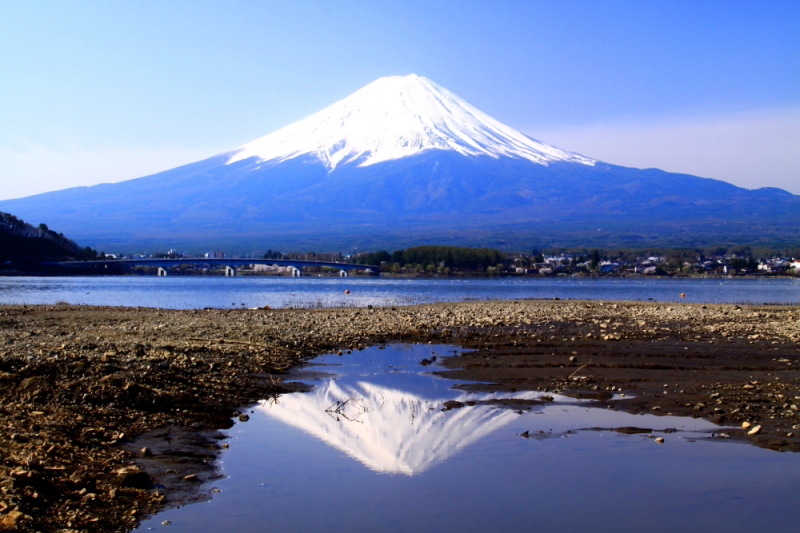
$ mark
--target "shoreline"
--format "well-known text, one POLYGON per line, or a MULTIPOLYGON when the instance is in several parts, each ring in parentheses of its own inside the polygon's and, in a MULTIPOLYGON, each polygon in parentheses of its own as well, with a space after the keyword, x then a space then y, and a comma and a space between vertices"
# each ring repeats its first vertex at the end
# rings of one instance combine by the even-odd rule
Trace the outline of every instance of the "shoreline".
POLYGON ((633 412, 697 416, 728 425, 752 424, 750 428, 725 431, 734 439, 749 439, 753 444, 782 451, 800 451, 800 306, 556 300, 492 300, 391 307, 314 309, 202 309, 178 310, 68 305, 0 305, 0 519, 22 531, 125 531, 165 506, 184 504, 201 495, 216 474, 214 458, 224 443, 218 430, 230 427, 242 408, 260 399, 298 389, 297 384, 282 381, 289 369, 320 354, 391 342, 445 342, 476 350, 445 361, 441 374, 463 390, 546 390, 596 399, 597 404, 633 412), (607 406, 610 395, 626 394, 607 406), (149 489, 154 480, 167 488, 149 489), (758 433, 745 435, 758 425, 758 433))

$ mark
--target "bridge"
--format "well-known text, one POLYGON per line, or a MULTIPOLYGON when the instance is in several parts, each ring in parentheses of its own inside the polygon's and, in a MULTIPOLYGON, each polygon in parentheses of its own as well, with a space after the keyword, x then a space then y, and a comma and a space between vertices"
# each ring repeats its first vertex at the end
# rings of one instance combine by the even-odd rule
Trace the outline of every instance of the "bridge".
POLYGON ((301 260, 271 259, 191 258, 181 258, 179 259, 114 259, 81 261, 47 262, 42 264, 57 266, 91 268, 108 270, 113 269, 120 269, 124 266, 149 266, 158 267, 157 272, 159 276, 167 276, 169 267, 185 264, 201 264, 224 265, 226 276, 236 276, 236 266, 244 265, 259 264, 282 266, 289 266, 293 277, 300 277, 303 267, 311 266, 335 268, 339 270, 339 275, 343 277, 348 276, 348 270, 366 270, 372 275, 378 275, 380 271, 378 266, 346 263, 301 260))

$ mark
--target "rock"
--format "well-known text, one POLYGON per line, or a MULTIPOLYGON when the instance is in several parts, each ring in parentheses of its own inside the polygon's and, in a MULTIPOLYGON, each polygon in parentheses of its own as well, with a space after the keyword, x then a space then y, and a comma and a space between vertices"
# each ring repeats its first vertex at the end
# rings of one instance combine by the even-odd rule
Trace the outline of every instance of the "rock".
POLYGON ((755 435, 760 433, 762 428, 761 427, 760 425, 757 425, 753 427, 746 433, 749 435, 755 435))
POLYGON ((199 478, 194 474, 190 474, 183 477, 183 480, 189 482, 198 482, 199 480, 199 478))
POLYGON ((664 443, 665 441, 666 440, 662 437, 657 437, 655 440, 656 443, 664 443))
POLYGON ((239 415, 238 418, 240 421, 245 422, 249 420, 250 418, 248 414, 244 413, 243 413, 239 415))
POLYGON ((449 410, 451 409, 464 407, 465 404, 461 402, 454 400, 450 400, 445 402, 444 403, 445 410, 449 410))
POLYGON ((148 447, 144 447, 140 449, 140 453, 141 457, 147 457, 152 456, 152 452, 148 447))
POLYGON ((136 466, 128 466, 115 471, 116 477, 114 480, 114 484, 120 487, 124 487, 144 489, 149 489, 152 485, 152 481, 149 475, 136 466))
POLYGON ((750 428, 751 426, 750 422, 744 421, 746 422, 742 422, 741 427, 745 429, 750 428))
POLYGON ((15 510, 5 515, 0 523, 3 529, 9 529, 7 530, 15 529, 18 524, 22 519, 25 514, 17 510, 15 510))
POLYGON ((569 361, 572 362, 577 362, 578 360, 578 358, 574 356, 570 356, 572 357, 569 357, 569 361))

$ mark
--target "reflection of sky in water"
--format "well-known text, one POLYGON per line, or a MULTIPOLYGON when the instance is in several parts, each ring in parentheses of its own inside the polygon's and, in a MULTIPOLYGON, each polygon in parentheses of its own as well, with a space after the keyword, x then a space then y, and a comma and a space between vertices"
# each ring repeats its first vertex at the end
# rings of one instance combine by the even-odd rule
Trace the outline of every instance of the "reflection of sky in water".
MULTIPOLYGON (((478 404, 443 412, 440 405, 451 398, 483 400, 492 396, 449 389, 453 382, 432 376, 417 363, 423 358, 447 354, 451 347, 432 345, 370 348, 341 357, 326 356, 318 360, 327 366, 316 367, 337 375, 316 382, 314 391, 281 396, 277 403, 263 403, 253 409, 250 421, 231 428, 231 448, 222 456, 226 478, 213 483, 222 490, 209 502, 168 511, 141 525, 140 530, 231 532, 290 531, 392 532, 487 531, 609 532, 628 531, 789 531, 797 525, 800 513, 795 503, 800 455, 780 453, 709 437, 712 424, 698 419, 630 414, 609 409, 589 408, 585 403, 557 396, 554 404, 534 407, 520 415, 510 409, 478 404), (627 435, 607 430, 574 432, 582 428, 647 427, 667 439, 662 445, 643 435, 627 435), (520 438, 524 430, 537 438, 520 438), (676 427, 676 434, 658 431, 676 427), (173 525, 161 526, 161 520, 170 520, 173 525)), ((524 392, 518 397, 537 397, 536 392, 524 392)))
POLYGON ((442 278, 410 279, 406 278, 266 277, 174 276, 165 277, 149 276, 45 277, 0 277, 0 303, 54 303, 60 300, 75 304, 138 306, 169 308, 194 308, 211 307, 228 308, 245 306, 298 307, 352 305, 399 305, 437 301, 459 301, 467 299, 493 299, 552 298, 630 300, 754 303, 800 303, 800 280, 788 278, 768 279, 655 279, 646 277, 589 279, 565 277, 537 279, 448 279, 442 278))

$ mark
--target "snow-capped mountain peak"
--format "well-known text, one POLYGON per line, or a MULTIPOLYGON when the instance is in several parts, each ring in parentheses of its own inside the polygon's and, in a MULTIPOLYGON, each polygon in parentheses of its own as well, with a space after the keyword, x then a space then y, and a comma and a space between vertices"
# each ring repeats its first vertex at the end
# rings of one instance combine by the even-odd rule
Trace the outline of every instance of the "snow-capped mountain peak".
POLYGON ((431 149, 448 150, 471 156, 486 155, 497 158, 503 156, 526 159, 545 165, 552 161, 566 161, 594 165, 594 160, 541 143, 492 118, 427 78, 411 75, 380 78, 352 94, 313 115, 229 152, 228 164, 254 157, 259 161, 282 161, 304 155, 315 156, 331 170, 342 164, 353 163, 361 167, 409 156, 431 149))

